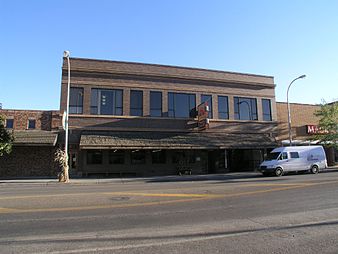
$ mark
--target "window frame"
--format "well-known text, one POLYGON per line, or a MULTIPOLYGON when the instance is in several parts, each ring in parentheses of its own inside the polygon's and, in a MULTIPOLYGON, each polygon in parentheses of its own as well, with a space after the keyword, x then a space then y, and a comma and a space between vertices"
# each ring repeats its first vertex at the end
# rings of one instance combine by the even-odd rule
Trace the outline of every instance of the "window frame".
POLYGON ((28 119, 27 124, 27 129, 36 129, 36 119, 28 119), (34 123, 33 127, 29 124, 34 123))
POLYGON ((5 128, 8 129, 14 129, 14 118, 6 118, 5 123, 5 128), (8 128, 8 121, 10 121, 12 123, 10 128, 9 126, 8 128))
POLYGON ((212 99, 212 95, 210 94, 201 94, 201 104, 205 102, 208 102, 209 111, 208 113, 208 117, 209 119, 213 119, 213 110, 212 99), (203 100, 203 97, 208 97, 208 99, 207 100, 203 100))
POLYGON ((195 118, 196 116, 196 94, 190 93, 182 93, 172 92, 168 92, 168 117, 175 118, 195 118), (187 116, 177 116, 176 110, 177 112, 176 106, 177 96, 183 96, 181 95, 187 96, 188 100, 189 110, 189 115, 187 116))
POLYGON ((229 118, 229 101, 228 96, 220 95, 218 95, 218 118, 220 119, 224 119, 228 120, 229 118), (221 111, 220 105, 219 101, 220 103, 220 98, 225 98, 226 100, 226 107, 227 111, 221 111), (219 116, 222 114, 226 114, 227 117, 225 118, 219 116))
POLYGON ((70 87, 69 96, 69 114, 83 114, 83 106, 84 88, 82 87, 70 87), (74 93, 76 94, 76 97, 74 105, 73 103, 73 99, 74 93), (74 91, 76 91, 78 92, 74 92, 74 91))
POLYGON ((269 99, 262 99, 262 111, 263 121, 272 121, 272 111, 271 100, 269 99), (265 102, 269 104, 266 104, 269 106, 268 113, 265 112, 264 102, 265 104, 265 102))
MULTIPOLYGON (((87 150, 86 155, 86 164, 89 165, 102 165, 103 163, 103 151, 101 150, 87 150), (95 161, 89 162, 90 161, 89 158, 89 154, 93 154, 91 153, 95 154, 96 153, 100 153, 100 161, 98 162, 95 161)), ((97 156, 96 160, 98 158, 97 156)), ((94 158, 90 159, 93 160, 93 159, 94 158)))
POLYGON ((130 116, 143 116, 143 91, 141 90, 131 90, 130 93, 130 116), (140 105, 136 105, 135 108, 133 104, 132 106, 132 101, 136 101, 131 99, 133 95, 136 95, 141 97, 137 99, 140 99, 140 105), (140 113, 133 113, 133 111, 138 112, 140 113))
POLYGON ((107 115, 122 116, 123 114, 123 89, 109 89, 95 88, 91 88, 90 114, 93 115, 107 115), (111 92, 113 97, 112 102, 112 114, 103 114, 102 111, 101 107, 102 103, 102 92, 111 92), (94 104, 94 99, 96 103, 96 105, 94 105, 94 104), (119 105, 119 98, 121 103, 119 105), (120 98, 117 97, 120 95, 120 98))
POLYGON ((163 115, 162 107, 163 99, 162 92, 160 91, 150 91, 149 100, 150 100, 149 107, 149 113, 151 117, 162 117, 163 115), (155 95, 160 95, 160 107, 152 105, 157 103, 152 102, 152 96, 154 96, 155 95), (153 112, 158 112, 161 113, 157 115, 152 113, 153 112))
POLYGON ((258 98, 243 97, 235 96, 234 99, 234 114, 235 120, 258 121, 257 99, 258 98), (244 118, 246 117, 241 116, 241 111, 247 110, 245 109, 248 109, 247 116, 248 114, 249 119, 244 118), (242 109, 241 104, 245 105, 242 109))

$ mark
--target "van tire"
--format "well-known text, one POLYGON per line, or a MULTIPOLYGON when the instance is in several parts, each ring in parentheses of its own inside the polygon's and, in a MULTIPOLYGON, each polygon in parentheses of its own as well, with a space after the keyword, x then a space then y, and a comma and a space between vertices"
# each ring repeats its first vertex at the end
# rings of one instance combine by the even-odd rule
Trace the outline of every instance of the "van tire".
POLYGON ((318 174, 319 173, 319 169, 317 165, 313 165, 311 168, 311 173, 314 174, 318 174))
POLYGON ((275 174, 278 178, 279 177, 283 175, 283 169, 281 167, 277 167, 275 170, 275 174))

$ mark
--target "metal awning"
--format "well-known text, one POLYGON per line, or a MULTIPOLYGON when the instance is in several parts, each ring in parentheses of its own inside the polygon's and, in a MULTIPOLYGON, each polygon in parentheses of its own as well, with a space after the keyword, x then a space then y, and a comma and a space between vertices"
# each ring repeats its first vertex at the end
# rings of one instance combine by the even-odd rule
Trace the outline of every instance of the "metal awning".
POLYGON ((204 132, 176 133, 152 132, 109 132, 105 133, 85 133, 81 135, 80 144, 80 149, 242 149, 265 148, 272 148, 277 146, 275 139, 263 134, 235 134, 213 133, 204 132))

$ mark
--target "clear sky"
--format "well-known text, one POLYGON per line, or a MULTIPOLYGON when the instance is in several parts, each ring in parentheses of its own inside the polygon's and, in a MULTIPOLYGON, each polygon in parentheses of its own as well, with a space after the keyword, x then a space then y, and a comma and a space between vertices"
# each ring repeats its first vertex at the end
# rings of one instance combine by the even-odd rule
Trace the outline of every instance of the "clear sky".
POLYGON ((296 81, 290 91, 290 102, 317 104, 322 100, 331 101, 338 98, 338 0, 332 0, 255 0, 228 0, 66 0, 0 0, 0 101, 4 108, 25 109, 59 109, 61 70, 63 51, 68 49, 73 57, 128 61, 194 67, 274 76, 275 80, 277 101, 286 101, 286 89, 291 80, 300 75, 307 74, 306 79, 296 81))

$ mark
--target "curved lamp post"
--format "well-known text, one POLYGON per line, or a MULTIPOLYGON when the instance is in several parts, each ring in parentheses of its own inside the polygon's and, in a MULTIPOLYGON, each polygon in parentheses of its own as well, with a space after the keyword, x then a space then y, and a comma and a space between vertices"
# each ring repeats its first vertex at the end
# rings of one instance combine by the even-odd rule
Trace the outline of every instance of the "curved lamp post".
POLYGON ((289 140, 290 146, 292 146, 292 142, 291 127, 291 120, 290 111, 289 96, 288 98, 289 94, 289 90, 291 86, 296 80, 305 78, 306 76, 307 75, 302 75, 298 77, 293 80, 292 81, 289 85, 287 91, 287 102, 288 118, 288 126, 289 140))
POLYGON ((68 182, 69 180, 69 172, 68 153, 68 123, 69 113, 70 87, 70 61, 69 56, 70 58, 70 52, 68 51, 64 51, 64 57, 67 58, 68 72, 67 92, 67 104, 66 108, 65 127, 65 147, 66 161, 66 165, 64 174, 65 182, 68 182))

